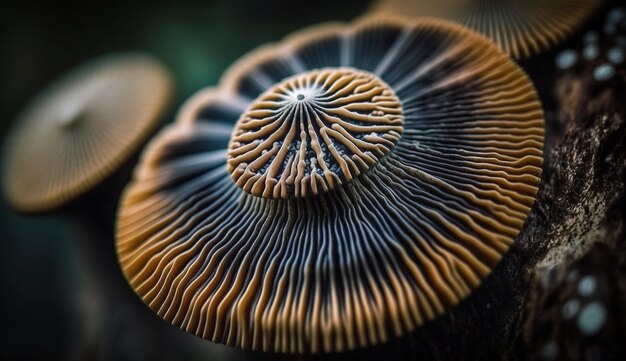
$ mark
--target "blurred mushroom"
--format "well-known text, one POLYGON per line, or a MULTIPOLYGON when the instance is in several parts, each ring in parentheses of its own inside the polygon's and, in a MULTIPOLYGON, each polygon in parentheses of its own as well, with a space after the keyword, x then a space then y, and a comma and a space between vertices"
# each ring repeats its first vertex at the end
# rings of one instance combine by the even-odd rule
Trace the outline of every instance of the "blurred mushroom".
POLYGON ((374 5, 373 12, 388 13, 411 17, 432 16, 455 21, 467 26, 485 35, 501 47, 504 52, 516 59, 524 59, 553 47, 563 41, 587 19, 592 15, 602 2, 601 0, 515 0, 511 1, 493 0, 379 0, 374 5))
POLYGON ((126 160, 135 153, 160 122, 162 114, 170 100, 171 82, 169 74, 159 61, 145 54, 137 53, 107 55, 86 64, 59 79, 39 94, 24 110, 18 118, 8 137, 4 152, 3 189, 8 202, 15 210, 26 213, 39 213, 55 210, 89 191, 114 172, 126 160))
MULTIPOLYGON (((160 123, 171 99, 172 83, 169 72, 158 60, 147 54, 134 52, 111 54, 95 59, 66 74, 46 88, 29 103, 18 117, 8 136, 4 149, 3 190, 8 203, 14 210, 24 213, 40 213, 60 211, 70 226, 74 248, 81 270, 66 295, 67 307, 74 312, 78 337, 73 341, 72 357, 79 359, 111 359, 128 358, 133 349, 119 342, 120 338, 136 340, 137 334, 153 343, 166 338, 169 332, 146 313, 136 312, 139 305, 127 285, 117 266, 113 241, 113 220, 120 183, 129 180, 125 170, 160 123)), ((134 345, 134 349, 142 350, 153 359, 172 357, 167 352, 191 349, 192 341, 170 336, 168 347, 146 349, 143 345, 134 345)))
POLYGON ((146 304, 170 323, 206 339, 244 348, 287 353, 330 352, 372 345, 409 332, 459 303, 478 287, 514 241, 533 204, 541 172, 543 137, 543 114, 533 86, 523 72, 489 40, 460 26, 440 20, 404 21, 372 18, 350 25, 330 24, 303 31, 278 44, 264 47, 244 57, 227 72, 218 88, 203 91, 183 108, 180 120, 151 141, 121 202, 117 226, 117 254, 127 280, 146 304), (227 150, 223 132, 213 130, 228 122, 235 127, 227 150))

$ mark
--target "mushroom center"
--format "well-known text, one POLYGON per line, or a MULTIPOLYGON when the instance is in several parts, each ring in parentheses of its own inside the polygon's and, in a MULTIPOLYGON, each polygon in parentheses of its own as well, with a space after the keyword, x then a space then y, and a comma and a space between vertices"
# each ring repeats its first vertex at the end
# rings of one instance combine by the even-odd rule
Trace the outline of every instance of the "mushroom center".
POLYGON ((373 167, 393 148, 402 133, 404 120, 401 103, 391 88, 374 74, 350 68, 326 68, 311 71, 288 78, 259 96, 242 115, 233 130, 228 153, 228 169, 237 185, 247 192, 257 196, 272 198, 305 197, 325 192, 349 181, 373 167))
POLYGON ((82 117, 84 113, 84 108, 82 102, 77 101, 73 101, 66 104, 58 111, 57 116, 57 122, 61 128, 66 129, 71 128, 77 124, 82 117))

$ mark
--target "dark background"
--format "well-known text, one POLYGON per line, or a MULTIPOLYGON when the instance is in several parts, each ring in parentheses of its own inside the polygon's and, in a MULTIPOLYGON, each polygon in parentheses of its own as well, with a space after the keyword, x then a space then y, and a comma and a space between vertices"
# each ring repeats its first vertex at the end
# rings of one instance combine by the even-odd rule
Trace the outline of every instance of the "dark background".
MULTIPOLYGON (((116 51, 145 50, 160 58, 171 70, 176 81, 175 98, 165 122, 171 122, 175 112, 185 99, 201 88, 215 84, 228 65, 251 49, 268 41, 275 41, 295 30, 324 21, 352 19, 367 10, 369 1, 317 0, 313 1, 281 0, 265 1, 224 0, 220 1, 86 1, 70 5, 51 1, 46 4, 30 4, 26 2, 3 3, 0 7, 0 136, 2 140, 16 114, 38 90, 71 68, 100 55, 116 51)), ((0 206, 0 347, 0 360, 160 359, 227 360, 256 356, 248 352, 206 342, 176 329, 152 313, 126 286, 115 262, 112 223, 118 189, 100 190, 100 199, 108 199, 99 211, 106 213, 104 224, 93 225, 70 211, 41 216, 20 216, 10 211, 3 200, 0 206)))

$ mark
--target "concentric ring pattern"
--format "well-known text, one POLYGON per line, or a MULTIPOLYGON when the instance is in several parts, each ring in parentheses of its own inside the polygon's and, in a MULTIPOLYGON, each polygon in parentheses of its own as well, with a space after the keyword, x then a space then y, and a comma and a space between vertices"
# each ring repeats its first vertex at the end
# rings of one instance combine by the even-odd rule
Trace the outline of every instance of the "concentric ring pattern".
POLYGON ((5 196, 12 207, 21 212, 36 213, 53 210, 80 196, 109 176, 142 144, 157 125, 161 115, 169 103, 172 85, 169 73, 157 59, 142 53, 122 53, 104 56, 81 66, 58 80, 44 90, 28 105, 18 118, 7 139, 4 154, 3 185, 5 196))
POLYGON ((354 178, 371 167, 395 145, 402 131, 403 118, 399 100, 388 86, 374 75, 347 68, 327 68, 293 76, 262 94, 238 120, 229 149, 228 168, 234 181, 244 190, 254 195, 272 198, 304 197, 327 191, 354 178))
POLYGON ((468 296, 492 270, 515 239, 534 202, 541 170, 544 128, 542 108, 529 78, 505 55, 485 38, 457 25, 438 20, 404 21, 367 19, 351 25, 332 24, 307 30, 287 38, 284 42, 254 51, 229 70, 219 87, 199 93, 181 112, 182 118, 152 142, 123 198, 118 218, 117 249, 121 266, 131 286, 150 308, 172 324, 209 340, 243 348, 290 353, 333 352, 376 344, 405 333, 442 314, 468 296), (396 145, 373 166, 350 181, 323 193, 301 198, 275 199, 251 195, 233 183, 227 168, 229 134, 223 130, 233 125, 254 99, 291 76, 326 68, 348 68, 373 74, 390 87, 401 102, 405 127, 396 145))
POLYGON ((603 1, 601 0, 439 0, 435 1, 427 0, 378 0, 375 4, 373 11, 414 17, 425 16, 431 16, 456 21, 485 35, 501 47, 503 51, 516 59, 524 59, 548 49, 562 42, 591 16, 603 1))

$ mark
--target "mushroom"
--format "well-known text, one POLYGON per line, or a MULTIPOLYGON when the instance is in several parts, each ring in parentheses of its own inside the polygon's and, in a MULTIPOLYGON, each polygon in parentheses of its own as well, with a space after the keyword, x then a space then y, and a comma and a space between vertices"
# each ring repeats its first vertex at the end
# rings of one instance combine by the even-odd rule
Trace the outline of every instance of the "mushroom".
POLYGON ((247 112, 242 115, 235 129, 229 149, 228 168, 235 183, 254 195, 273 198, 302 197, 331 189, 352 179, 376 164, 397 142, 403 129, 403 120, 400 102, 389 86, 385 84, 375 75, 349 68, 326 68, 290 77, 267 91, 257 99, 247 112))
POLYGON ((455 21, 484 34, 501 47, 505 53, 516 59, 524 59, 553 47, 562 42, 587 19, 592 15, 602 2, 601 0, 514 0, 510 1, 494 0, 440 0, 436 1, 422 0, 379 0, 374 4, 373 12, 386 13, 415 17, 424 16, 432 16, 455 21))
POLYGON ((540 179, 544 133, 543 112, 535 90, 524 72, 487 39, 459 25, 436 19, 413 21, 370 18, 348 25, 334 24, 314 27, 248 54, 229 69, 218 87, 201 92, 181 110, 181 118, 151 142, 122 198, 117 221, 117 253, 123 271, 132 288, 150 308, 175 326, 209 340, 243 348, 286 353, 334 352, 377 344, 406 333, 449 310, 475 290, 512 245, 533 204, 540 179), (234 128, 229 141, 214 125, 229 122, 234 128), (206 114, 221 114, 217 120, 206 114))
POLYGON ((3 190, 10 205, 16 210, 26 213, 40 213, 57 209, 87 192, 109 176, 136 151, 157 126, 161 115, 169 101, 171 90, 170 76, 160 62, 150 56, 140 53, 125 53, 105 56, 83 65, 59 79, 44 90, 23 110, 9 134, 4 151, 3 190))

